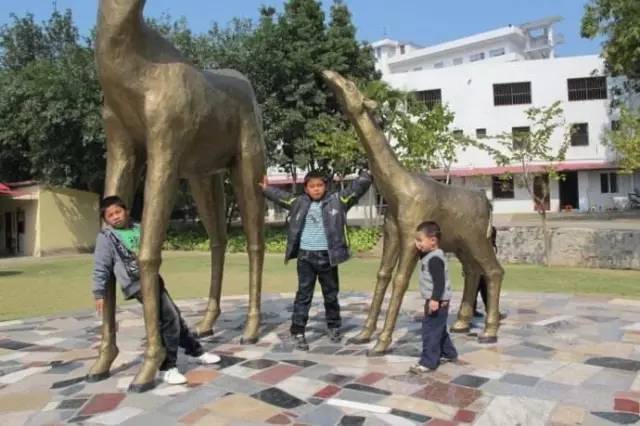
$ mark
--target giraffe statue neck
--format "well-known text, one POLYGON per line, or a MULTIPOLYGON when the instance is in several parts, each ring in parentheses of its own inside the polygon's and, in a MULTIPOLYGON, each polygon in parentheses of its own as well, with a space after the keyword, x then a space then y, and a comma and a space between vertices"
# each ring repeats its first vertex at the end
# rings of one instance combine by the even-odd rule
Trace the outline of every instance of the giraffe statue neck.
POLYGON ((376 185, 386 199, 392 198, 395 192, 396 182, 407 182, 407 179, 411 179, 410 173, 402 166, 389 144, 386 137, 380 128, 374 122, 372 118, 368 112, 363 112, 352 120, 353 123, 367 154, 372 173, 375 179, 376 185))
POLYGON ((104 48, 108 46, 114 46, 123 47, 129 45, 134 45, 135 41, 139 39, 144 24, 143 15, 143 11, 145 0, 100 0, 98 14, 98 49, 104 48))

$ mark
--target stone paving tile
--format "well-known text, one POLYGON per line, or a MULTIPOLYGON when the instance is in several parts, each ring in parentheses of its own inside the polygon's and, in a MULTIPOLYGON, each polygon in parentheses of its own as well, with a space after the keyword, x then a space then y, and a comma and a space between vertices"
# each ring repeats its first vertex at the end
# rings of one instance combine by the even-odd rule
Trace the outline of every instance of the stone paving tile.
MULTIPOLYGON (((473 333, 453 336, 462 362, 444 365, 427 377, 405 374, 420 350, 419 323, 422 308, 419 297, 406 297, 398 321, 391 354, 370 359, 365 352, 373 345, 346 345, 346 339, 358 333, 367 315, 369 295, 365 293, 343 294, 345 342, 333 345, 326 337, 321 297, 316 298, 309 324, 310 352, 292 351, 288 335, 292 295, 265 295, 262 336, 257 345, 239 345, 246 312, 246 297, 223 298, 223 311, 214 336, 201 340, 206 348, 223 356, 220 365, 192 367, 181 354, 177 364, 188 377, 188 386, 168 386, 164 384, 145 394, 124 393, 141 362, 143 322, 139 305, 122 306, 118 313, 120 355, 114 364, 111 377, 101 382, 87 383, 83 380, 97 353, 100 325, 90 313, 0 323, 0 424, 40 424, 82 421, 92 424, 197 424, 319 424, 360 423, 366 426, 424 424, 513 424, 628 424, 639 421, 640 363, 640 303, 578 296, 504 293, 501 305, 510 314, 502 325, 497 345, 479 345, 474 337, 484 324, 475 320, 473 333), (258 408, 259 414, 246 414, 247 406, 258 408), (498 417, 507 406, 515 412, 498 417)), ((178 303, 190 324, 198 321, 206 306, 204 298, 178 303)), ((455 320, 456 303, 452 307, 451 321, 455 320)))

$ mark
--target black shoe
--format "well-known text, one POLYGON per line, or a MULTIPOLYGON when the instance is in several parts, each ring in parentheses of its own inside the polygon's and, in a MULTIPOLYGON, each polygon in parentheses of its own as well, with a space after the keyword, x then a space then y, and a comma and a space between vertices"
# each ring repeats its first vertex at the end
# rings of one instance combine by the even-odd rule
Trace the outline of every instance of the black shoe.
POLYGON ((329 337, 330 341, 334 343, 338 343, 341 341, 342 337, 340 330, 337 328, 329 328, 327 332, 327 334, 329 337))
POLYGON ((504 320, 507 316, 507 314, 506 313, 502 313, 502 311, 499 315, 499 319, 500 321, 504 320))
POLYGON ((292 336, 295 346, 296 349, 305 351, 309 349, 309 346, 307 342, 304 334, 300 333, 301 334, 293 334, 292 336))
POLYGON ((484 315, 482 312, 476 310, 475 312, 474 310, 473 317, 477 318, 481 318, 485 316, 484 315))

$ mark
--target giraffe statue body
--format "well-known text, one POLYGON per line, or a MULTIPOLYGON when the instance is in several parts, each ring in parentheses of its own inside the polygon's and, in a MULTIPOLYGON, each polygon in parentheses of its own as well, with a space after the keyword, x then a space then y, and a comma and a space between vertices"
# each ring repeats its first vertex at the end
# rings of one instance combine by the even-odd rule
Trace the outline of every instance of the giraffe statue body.
POLYGON ((442 230, 441 248, 447 252, 453 252, 462 263, 465 279, 462 304, 452 331, 464 332, 469 330, 479 277, 483 273, 488 279, 488 304, 484 334, 478 338, 480 342, 488 343, 496 341, 499 322, 499 295, 504 272, 497 259, 490 240, 491 224, 491 206, 484 192, 442 184, 423 174, 411 173, 402 166, 393 152, 383 132, 372 117, 375 103, 364 97, 354 84, 337 73, 327 70, 322 72, 325 81, 337 98, 343 110, 353 125, 366 152, 376 187, 387 202, 388 208, 384 223, 383 242, 383 252, 372 302, 364 328, 357 336, 350 340, 354 343, 365 343, 370 341, 377 325, 377 321, 388 285, 392 280, 392 291, 385 323, 376 344, 370 353, 374 355, 384 353, 389 347, 402 300, 417 262, 417 252, 414 241, 415 230, 419 223, 429 220, 437 222, 442 230))
MULTIPOLYGON (((242 74, 231 70, 204 72, 193 66, 166 40, 145 24, 143 17, 144 0, 100 0, 97 25, 96 56, 98 78, 104 93, 104 122, 107 141, 107 172, 104 195, 118 195, 130 205, 142 173, 146 166, 142 228, 139 261, 147 343, 144 362, 130 387, 130 391, 144 391, 153 388, 157 369, 165 356, 158 328, 158 276, 161 260, 161 252, 180 177, 188 180, 200 217, 210 238, 212 270, 208 305, 204 317, 197 327, 198 335, 210 334, 214 323, 220 313, 220 297, 226 239, 224 187, 224 171, 230 170, 244 230, 247 237, 250 264, 249 281, 249 307, 243 338, 244 342, 255 342, 258 335, 262 270, 264 255, 264 200, 257 184, 265 173, 265 151, 258 108, 252 86, 242 74)), ((108 376, 110 367, 118 352, 115 340, 115 292, 113 282, 106 291, 100 356, 88 375, 88 380, 99 380, 108 376)))

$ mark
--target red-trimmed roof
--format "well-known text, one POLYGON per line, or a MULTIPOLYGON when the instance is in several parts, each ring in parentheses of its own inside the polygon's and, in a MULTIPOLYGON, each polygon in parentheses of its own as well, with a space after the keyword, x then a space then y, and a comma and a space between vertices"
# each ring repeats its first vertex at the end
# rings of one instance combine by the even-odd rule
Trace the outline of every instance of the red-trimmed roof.
MULTIPOLYGON (((536 173, 546 171, 551 165, 557 171, 601 170, 604 169, 615 169, 619 168, 615 164, 607 162, 565 162, 554 163, 529 165, 529 171, 536 173)), ((492 175, 501 175, 507 173, 517 174, 522 172, 522 167, 518 165, 511 165, 507 166, 481 167, 458 168, 451 169, 450 176, 461 177, 492 175)), ((447 175, 443 169, 436 169, 429 172, 429 175, 436 177, 447 175)))

